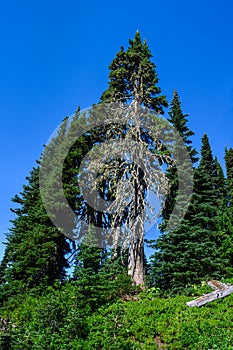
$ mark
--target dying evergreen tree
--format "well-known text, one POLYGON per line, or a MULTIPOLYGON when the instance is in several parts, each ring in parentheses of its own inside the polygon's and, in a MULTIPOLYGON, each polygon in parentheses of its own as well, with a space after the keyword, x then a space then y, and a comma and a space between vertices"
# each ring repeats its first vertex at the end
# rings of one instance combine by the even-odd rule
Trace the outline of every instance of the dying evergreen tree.
POLYGON ((211 278, 219 278, 223 270, 224 263, 221 259, 218 252, 219 237, 218 236, 217 219, 218 211, 221 201, 218 194, 223 192, 219 185, 218 191, 216 191, 216 183, 222 184, 220 178, 217 180, 214 174, 216 174, 216 164, 214 160, 207 135, 204 135, 202 139, 201 158, 200 163, 194 174, 194 190, 189 208, 184 218, 176 229, 170 232, 165 232, 160 236, 155 245, 156 251, 153 258, 153 272, 154 282, 162 288, 178 291, 185 287, 199 282, 204 279, 211 278))
MULTIPOLYGON (((156 65, 151 61, 152 55, 146 41, 142 41, 140 33, 136 32, 134 39, 129 41, 129 46, 126 51, 122 46, 120 51, 113 60, 109 67, 110 70, 108 88, 101 96, 101 102, 109 103, 116 102, 121 103, 125 106, 130 104, 135 106, 136 110, 141 106, 149 108, 155 112, 163 114, 163 107, 167 107, 167 102, 165 96, 160 95, 161 90, 158 86, 158 78, 156 72, 156 65)), ((146 190, 143 172, 136 166, 130 170, 137 174, 132 184, 134 189, 134 205, 132 210, 128 211, 127 215, 138 224, 131 228, 134 232, 132 235, 133 238, 130 244, 128 270, 133 280, 136 285, 144 284, 144 240, 143 235, 144 233, 143 220, 139 220, 144 209, 144 198, 146 194, 146 190)), ((142 137, 140 128, 136 121, 135 126, 135 141, 140 142, 142 137)), ((143 134, 144 142, 150 143, 150 136, 143 134)))

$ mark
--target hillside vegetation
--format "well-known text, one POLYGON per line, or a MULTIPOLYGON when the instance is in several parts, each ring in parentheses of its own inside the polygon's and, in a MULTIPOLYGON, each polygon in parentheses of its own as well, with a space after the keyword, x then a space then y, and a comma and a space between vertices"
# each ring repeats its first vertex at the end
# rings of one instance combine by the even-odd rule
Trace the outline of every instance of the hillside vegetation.
MULTIPOLYGON (((135 296, 128 297, 129 301, 121 300, 127 298, 117 298, 110 301, 106 296, 106 302, 102 301, 98 307, 98 293, 93 298, 85 301, 74 282, 61 286, 57 282, 57 286, 51 287, 39 298, 34 295, 22 295, 13 301, 6 304, 1 313, 2 321, 1 350, 51 350, 102 349, 106 350, 113 349, 144 349, 148 350, 161 349, 177 349, 208 350, 215 349, 228 350, 233 349, 233 294, 224 299, 218 300, 199 308, 188 308, 185 303, 196 296, 209 292, 209 287, 204 285, 199 287, 193 286, 192 296, 181 295, 172 297, 163 297, 159 295, 160 291, 155 288, 147 289, 135 296)), ((233 279, 227 281, 232 283, 233 279)))

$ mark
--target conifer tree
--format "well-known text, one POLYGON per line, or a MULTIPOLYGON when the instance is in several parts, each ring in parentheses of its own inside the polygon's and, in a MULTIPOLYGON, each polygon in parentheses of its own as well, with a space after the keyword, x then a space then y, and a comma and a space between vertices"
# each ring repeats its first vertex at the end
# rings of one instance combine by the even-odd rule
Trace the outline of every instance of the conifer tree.
POLYGON ((222 183, 213 176, 216 174, 216 164, 214 160, 207 135, 204 135, 202 139, 201 158, 199 166, 195 171, 194 182, 194 190, 189 208, 184 218, 176 229, 170 232, 163 233, 154 246, 157 250, 153 258, 153 274, 154 282, 165 289, 170 289, 178 291, 186 286, 191 285, 207 278, 220 278, 224 263, 220 258, 218 252, 218 234, 217 225, 218 203, 222 203, 218 195, 224 191, 219 187, 216 192, 216 183, 222 183))
MULTIPOLYGON (((57 279, 62 280, 66 274, 66 270, 69 266, 67 254, 71 252, 71 240, 67 238, 57 227, 52 221, 56 215, 63 222, 65 214, 63 204, 60 200, 61 194, 57 189, 57 185, 58 177, 56 176, 57 168, 55 163, 59 156, 63 156, 62 148, 65 148, 66 136, 68 132, 75 132, 72 127, 79 112, 78 111, 73 121, 74 122, 69 124, 69 119, 65 118, 62 122, 56 134, 52 139, 50 143, 46 146, 38 166, 32 169, 30 176, 27 177, 28 184, 23 186, 23 192, 13 198, 13 202, 18 203, 18 208, 12 210, 17 216, 12 223, 12 227, 7 235, 7 242, 4 257, 2 264, 3 269, 1 272, 2 291, 7 290, 9 295, 16 293, 20 290, 28 290, 35 287, 50 285, 57 279), (40 170, 44 161, 47 165, 45 174, 40 170), (44 186, 47 180, 48 193, 44 193, 44 186), (46 181, 41 181, 43 174, 46 181), (51 212, 47 209, 51 207, 51 212)), ((69 152, 63 165, 62 174, 65 195, 72 209, 78 211, 80 206, 79 190, 76 179, 77 169, 76 162, 82 157, 85 152, 85 142, 79 139, 76 144, 69 152)), ((69 223, 70 237, 72 238, 75 223, 66 218, 69 223)))
POLYGON ((182 139, 186 147, 187 147, 192 164, 195 164, 198 160, 197 153, 196 149, 192 146, 192 142, 190 138, 194 135, 194 131, 190 130, 187 124, 188 122, 188 114, 184 114, 181 105, 180 97, 176 89, 175 89, 173 94, 173 98, 170 107, 170 111, 168 112, 169 116, 168 121, 175 127, 182 139))
MULTIPOLYGON (((163 114, 163 108, 167 106, 166 96, 160 95, 161 90, 158 86, 158 78, 156 72, 156 65, 151 61, 152 55, 146 42, 142 40, 138 30, 133 40, 129 40, 129 46, 127 50, 122 47, 113 60, 109 67, 110 70, 108 88, 101 96, 101 102, 118 102, 122 103, 126 106, 131 103, 137 106, 142 106, 147 107, 155 112, 163 114)), ((132 235, 136 238, 130 243, 128 270, 133 280, 136 285, 144 284, 144 241, 143 236, 144 228, 142 222, 134 227, 135 233, 132 235)), ((144 209, 144 204, 142 199, 146 193, 142 171, 141 174, 139 168, 133 170, 139 174, 133 185, 135 190, 134 207, 132 211, 127 213, 132 219, 140 216, 144 209), (139 188, 142 188, 141 192, 139 194, 139 188)), ((149 137, 144 134, 144 141, 149 142, 149 137)), ((138 129, 135 140, 140 141, 137 138, 140 133, 138 129)))
POLYGON ((226 147, 225 154, 226 176, 227 174, 226 181, 225 199, 223 202, 218 214, 218 225, 220 245, 219 252, 220 256, 225 260, 225 277, 232 277, 233 273, 233 148, 227 149, 226 147))
POLYGON ((213 186, 216 192, 216 195, 218 199, 218 205, 221 204, 219 205, 223 204, 226 205, 227 190, 226 185, 226 181, 222 167, 220 163, 217 158, 218 157, 215 157, 213 163, 214 170, 213 177, 213 186))
POLYGON ((118 257, 112 260, 111 251, 104 248, 99 248, 93 245, 97 240, 94 233, 93 226, 90 224, 88 233, 85 238, 85 242, 78 245, 74 275, 75 284, 78 291, 82 298, 85 298, 86 302, 91 306, 92 310, 96 309, 99 305, 103 304, 110 300, 123 295, 123 294, 131 292, 132 288, 132 282, 127 273, 127 260, 123 257, 118 256, 118 257))
POLYGON ((225 159, 227 178, 227 199, 228 203, 227 203, 229 207, 233 207, 233 148, 227 149, 226 147, 225 152, 225 159))
MULTIPOLYGON (((172 102, 171 102, 168 121, 173 125, 179 134, 181 138, 177 143, 178 148, 177 153, 182 158, 182 150, 183 149, 179 150, 179 143, 182 139, 184 145, 187 147, 188 153, 193 166, 198 160, 197 153, 196 149, 192 146, 192 142, 190 138, 194 135, 194 132, 190 130, 187 124, 188 122, 188 114, 184 114, 182 110, 179 94, 178 94, 177 90, 174 90, 172 102)), ((166 173, 169 181, 170 187, 165 203, 162 213, 162 223, 160 227, 162 231, 163 231, 170 216, 173 210, 175 203, 178 191, 178 187, 179 181, 177 172, 176 165, 175 165, 168 168, 166 173)), ((183 172, 186 168, 185 163, 190 161, 188 159, 184 159, 183 168, 183 172)), ((191 176, 188 173, 183 175, 185 177, 191 176)))
POLYGON ((69 244, 64 236, 53 224, 49 218, 45 210, 40 196, 39 185, 39 167, 34 167, 27 179, 28 184, 23 186, 23 190, 20 194, 15 196, 13 200, 19 207, 11 210, 16 214, 16 218, 12 221, 12 225, 6 237, 7 239, 4 261, 4 269, 2 273, 1 293, 3 294, 5 299, 12 295, 25 291, 38 286, 42 287, 53 284, 56 279, 62 280, 65 276, 66 272, 65 270, 68 266, 66 259, 66 255, 70 250, 69 244))

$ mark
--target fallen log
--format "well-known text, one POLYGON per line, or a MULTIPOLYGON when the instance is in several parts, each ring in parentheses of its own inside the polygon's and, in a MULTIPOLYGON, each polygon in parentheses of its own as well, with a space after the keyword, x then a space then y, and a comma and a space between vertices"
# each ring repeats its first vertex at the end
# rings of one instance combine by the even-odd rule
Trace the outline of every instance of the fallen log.
POLYGON ((225 284, 218 281, 212 280, 210 281, 207 282, 207 283, 213 290, 214 288, 214 292, 208 293, 210 294, 205 294, 198 298, 194 300, 187 302, 186 305, 190 307, 198 306, 199 307, 213 301, 217 299, 223 298, 233 293, 233 285, 229 284, 225 284))

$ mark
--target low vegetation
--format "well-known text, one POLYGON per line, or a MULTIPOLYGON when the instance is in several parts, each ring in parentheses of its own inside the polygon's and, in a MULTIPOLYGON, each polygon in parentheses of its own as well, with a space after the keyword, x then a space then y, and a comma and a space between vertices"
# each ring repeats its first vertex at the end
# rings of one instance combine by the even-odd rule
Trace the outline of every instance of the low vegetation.
MULTIPOLYGON (((180 295, 172 297, 165 297, 160 295, 161 291, 157 288, 146 289, 135 296, 135 291, 130 290, 127 298, 119 297, 112 299, 107 296, 108 290, 103 288, 104 299, 98 306, 98 290, 93 297, 84 299, 82 294, 75 282, 62 285, 58 283, 46 290, 44 294, 38 298, 36 295, 21 295, 17 298, 6 303, 1 312, 1 350, 57 350, 96 349, 144 349, 148 350, 161 349, 177 349, 208 350, 215 349, 228 350, 233 349, 233 295, 213 302, 203 307, 197 308, 190 308, 186 306, 186 302, 197 296, 210 291, 209 287, 205 285, 192 287, 189 291, 189 295, 180 295), (92 303, 95 296, 96 303, 92 303)), ((226 282, 233 282, 233 279, 226 282)))

